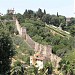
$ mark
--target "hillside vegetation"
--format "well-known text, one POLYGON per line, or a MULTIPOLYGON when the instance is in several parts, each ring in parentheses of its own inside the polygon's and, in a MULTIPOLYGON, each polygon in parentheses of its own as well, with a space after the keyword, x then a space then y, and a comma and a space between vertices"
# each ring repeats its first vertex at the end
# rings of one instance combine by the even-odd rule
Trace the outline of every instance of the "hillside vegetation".
POLYGON ((37 42, 41 43, 42 44, 47 44, 52 45, 53 49, 53 51, 52 49, 53 53, 61 57, 62 59, 62 61, 60 63, 61 67, 58 69, 61 69, 63 71, 64 75, 66 75, 66 73, 69 73, 71 75, 75 75, 73 74, 74 72, 74 68, 75 70, 74 63, 73 64, 75 55, 73 54, 75 50, 75 18, 71 18, 69 22, 66 23, 66 17, 58 14, 57 12, 57 15, 52 15, 46 14, 45 9, 43 13, 41 9, 39 9, 35 14, 34 11, 30 10, 26 10, 23 15, 19 14, 17 14, 17 17, 19 21, 22 26, 26 27, 27 31, 27 32, 32 38, 34 40, 37 42), (52 25, 57 26, 55 27, 60 27, 64 30, 61 30, 58 28, 53 27, 52 25), (20 15, 20 19, 19 17, 20 15), (69 32, 66 32, 67 31, 69 32))
POLYGON ((59 56, 63 57, 66 52, 67 54, 67 52, 72 50, 73 47, 74 49, 74 39, 75 38, 71 37, 69 39, 65 36, 66 37, 63 37, 57 34, 53 34, 51 31, 51 29, 47 28, 43 22, 39 20, 38 21, 28 20, 30 21, 26 20, 24 21, 26 22, 21 24, 21 25, 26 27, 27 31, 27 32, 32 38, 34 40, 37 42, 44 44, 52 45, 53 47, 53 53, 57 54, 59 56))
POLYGON ((15 46, 16 54, 14 57, 15 60, 22 61, 27 64, 29 65, 30 61, 30 54, 31 56, 34 52, 32 48, 23 40, 25 39, 23 39, 19 36, 13 35, 12 39, 15 46))
MULTIPOLYGON (((44 11, 44 12, 39 8, 37 12, 35 12, 32 10, 25 10, 24 14, 23 15, 19 13, 18 14, 14 14, 20 23, 22 27, 26 27, 27 32, 31 37, 34 41, 38 42, 45 45, 51 45, 52 47, 52 53, 56 54, 57 55, 62 58, 61 62, 59 63, 60 67, 57 69, 60 70, 63 72, 63 75, 75 75, 75 18, 71 18, 69 22, 66 23, 66 17, 58 14, 58 13, 57 11, 57 15, 53 15, 47 14, 45 10, 44 11), (67 31, 71 34, 69 34, 64 31, 67 31), (63 30, 61 30, 58 28, 57 27, 59 27, 63 30), (55 27, 56 25, 56 29, 54 26, 53 28, 53 24, 55 27)), ((12 40, 15 51, 13 58, 16 60, 24 62, 27 64, 29 64, 29 56, 33 54, 34 52, 32 48, 26 43, 24 39, 21 38, 18 34, 18 32, 15 26, 15 23, 11 22, 10 23, 9 20, 13 20, 12 19, 12 16, 14 15, 5 14, 7 15, 1 16, 0 17, 1 21, 2 20, 0 23, 0 29, 1 33, 4 32, 4 33, 8 33, 10 37, 12 40), (4 21, 7 20, 9 21, 7 22, 4 21)), ((35 66, 34 69, 30 70, 30 72, 29 73, 33 75, 34 72, 38 72, 33 70, 36 70, 35 66)), ((18 64, 19 67, 21 67, 21 64, 18 64)), ((18 74, 18 72, 19 70, 16 70, 18 74)), ((21 72, 23 70, 21 69, 20 69, 21 72)), ((14 73, 13 75, 15 74, 15 70, 14 73)))
MULTIPOLYGON (((11 43, 12 41, 12 45, 14 50, 14 54, 13 58, 15 61, 15 63, 12 59, 13 66, 12 67, 16 65, 13 65, 17 62, 25 63, 27 65, 31 64, 30 63, 30 54, 31 56, 34 52, 34 51, 25 41, 25 40, 18 35, 18 32, 15 26, 15 23, 13 22, 8 21, 10 22, 5 22, 3 21, 0 23, 0 36, 2 36, 2 35, 1 34, 5 34, 3 35, 4 37, 8 38, 6 36, 10 37, 10 38, 6 40, 10 40, 11 43), (11 41, 10 39, 11 37, 11 41), (13 62, 14 62, 14 63, 13 64, 13 62)), ((3 40, 0 40, 0 45, 1 43, 1 41, 3 40)), ((0 39, 1 39, 3 37, 0 37, 0 39)), ((4 54, 3 56, 5 56, 4 54)), ((5 42, 5 41, 4 40, 4 42, 5 42)), ((5 45, 5 47, 6 47, 6 46, 5 45)), ((1 48, 0 47, 0 49, 1 49, 1 48)), ((9 55, 9 54, 8 53, 8 55, 9 55)), ((3 58, 3 60, 4 60, 4 59, 3 58)), ((9 65, 9 64, 8 63, 8 65, 9 65)), ((0 71, 0 73, 1 73, 1 72, 0 71)))
MULTIPOLYGON (((70 33, 67 37, 65 36, 63 37, 59 35, 61 33, 57 34, 53 34, 51 31, 51 29, 47 28, 44 23, 39 20, 35 21, 31 20, 25 20, 25 23, 20 24, 25 27, 26 27, 27 31, 27 32, 32 38, 34 40, 37 42, 42 43, 40 44, 45 44, 52 45, 53 46, 53 50, 52 50, 54 54, 55 54, 62 58, 62 61, 60 63, 61 67, 60 67, 61 69, 64 64, 67 64, 63 67, 67 66, 66 67, 70 68, 68 71, 72 70, 73 73, 75 71, 71 69, 74 69, 75 55, 74 56, 75 50, 75 38, 70 35, 70 33), (69 36, 71 37, 68 37, 69 36)), ((63 72, 65 72, 67 68, 66 69, 62 69, 63 72)), ((64 33, 62 32, 61 32, 62 34, 64 33)))

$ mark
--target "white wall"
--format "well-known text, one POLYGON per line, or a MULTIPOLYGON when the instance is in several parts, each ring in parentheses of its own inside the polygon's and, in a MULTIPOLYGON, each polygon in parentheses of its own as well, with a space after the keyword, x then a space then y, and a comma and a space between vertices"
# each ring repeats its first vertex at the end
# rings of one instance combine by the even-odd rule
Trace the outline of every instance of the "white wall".
POLYGON ((35 66, 40 68, 37 70, 43 69, 43 61, 39 60, 37 60, 36 63, 38 64, 35 66))

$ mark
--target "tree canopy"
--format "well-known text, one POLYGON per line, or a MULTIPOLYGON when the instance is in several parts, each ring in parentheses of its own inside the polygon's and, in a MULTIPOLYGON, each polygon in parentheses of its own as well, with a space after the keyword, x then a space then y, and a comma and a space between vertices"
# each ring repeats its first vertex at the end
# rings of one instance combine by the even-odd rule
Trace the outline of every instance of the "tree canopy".
POLYGON ((0 74, 2 75, 6 75, 6 74, 10 75, 10 70, 11 58, 13 57, 14 53, 14 49, 12 40, 9 34, 3 31, 1 33, 1 29, 0 31, 0 74))

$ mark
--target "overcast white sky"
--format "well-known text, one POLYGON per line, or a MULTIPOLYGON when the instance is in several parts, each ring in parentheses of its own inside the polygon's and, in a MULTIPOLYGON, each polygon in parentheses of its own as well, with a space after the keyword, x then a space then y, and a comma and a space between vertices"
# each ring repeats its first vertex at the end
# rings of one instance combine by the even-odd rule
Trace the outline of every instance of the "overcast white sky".
POLYGON ((26 10, 24 9, 31 9, 35 11, 39 10, 37 9, 39 8, 44 9, 48 12, 46 13, 55 14, 58 12, 60 15, 64 15, 68 17, 73 17, 74 15, 74 0, 0 0, 0 12, 5 13, 6 13, 6 10, 9 9, 14 8, 17 13, 20 12, 18 13, 22 13, 26 10))

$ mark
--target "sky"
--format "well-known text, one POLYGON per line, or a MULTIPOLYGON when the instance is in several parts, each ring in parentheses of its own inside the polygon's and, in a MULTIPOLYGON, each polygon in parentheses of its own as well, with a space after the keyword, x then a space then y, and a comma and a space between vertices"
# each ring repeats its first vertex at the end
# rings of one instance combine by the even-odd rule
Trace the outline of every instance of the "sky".
POLYGON ((59 15, 63 15, 67 17, 73 17, 74 15, 74 0, 0 0, 0 12, 4 14, 7 12, 7 9, 11 9, 14 8, 16 13, 22 13, 23 15, 23 12, 27 9, 31 9, 35 11, 37 11, 39 7, 40 8, 43 10, 45 9, 47 12, 47 13, 51 14, 55 14, 56 15, 58 11, 59 15))

